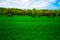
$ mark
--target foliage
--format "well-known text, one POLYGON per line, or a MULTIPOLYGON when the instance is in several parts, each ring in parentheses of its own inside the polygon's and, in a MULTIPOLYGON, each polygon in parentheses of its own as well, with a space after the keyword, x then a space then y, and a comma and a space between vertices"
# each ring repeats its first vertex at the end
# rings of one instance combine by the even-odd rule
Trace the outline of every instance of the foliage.
POLYGON ((7 15, 22 15, 33 16, 33 17, 38 16, 60 16, 60 10, 49 10, 45 9, 41 10, 38 10, 34 8, 32 10, 30 9, 25 10, 27 9, 24 10, 15 8, 0 8, 0 14, 7 15))

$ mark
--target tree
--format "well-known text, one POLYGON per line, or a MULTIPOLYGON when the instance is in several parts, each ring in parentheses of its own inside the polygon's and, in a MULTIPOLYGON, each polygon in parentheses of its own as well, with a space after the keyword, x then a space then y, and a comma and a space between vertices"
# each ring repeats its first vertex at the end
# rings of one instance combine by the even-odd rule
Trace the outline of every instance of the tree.
POLYGON ((32 11, 32 16, 35 17, 36 15, 36 11, 34 7, 32 11))

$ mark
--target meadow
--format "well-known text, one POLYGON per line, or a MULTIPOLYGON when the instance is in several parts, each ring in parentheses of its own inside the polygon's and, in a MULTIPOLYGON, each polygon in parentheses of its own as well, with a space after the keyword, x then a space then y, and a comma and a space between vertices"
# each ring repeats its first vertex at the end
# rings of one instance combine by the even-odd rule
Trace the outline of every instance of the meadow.
POLYGON ((54 18, 50 18, 47 16, 36 17, 28 16, 26 16, 14 15, 11 17, 6 16, 8 15, 0 15, 0 40, 60 40, 60 16, 55 16, 54 18))
POLYGON ((34 7, 31 11, 31 9, 23 9, 25 10, 14 8, 0 8, 0 40, 60 40, 60 10, 45 10, 47 9, 40 10, 36 10, 34 7))

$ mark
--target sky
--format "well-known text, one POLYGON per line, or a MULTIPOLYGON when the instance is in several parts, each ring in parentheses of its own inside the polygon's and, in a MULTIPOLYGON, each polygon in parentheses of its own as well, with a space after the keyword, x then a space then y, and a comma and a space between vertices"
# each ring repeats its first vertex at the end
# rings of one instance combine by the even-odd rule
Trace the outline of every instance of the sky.
POLYGON ((60 9, 59 6, 60 8, 60 0, 0 0, 0 7, 9 8, 13 8, 26 9, 34 9, 32 8, 41 9, 60 9))

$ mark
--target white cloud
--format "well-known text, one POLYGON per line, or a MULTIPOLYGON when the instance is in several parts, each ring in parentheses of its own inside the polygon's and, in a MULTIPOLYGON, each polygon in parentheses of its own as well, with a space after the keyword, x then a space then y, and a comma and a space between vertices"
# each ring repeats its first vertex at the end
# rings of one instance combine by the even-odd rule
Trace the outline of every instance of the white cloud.
POLYGON ((60 2, 57 3, 60 4, 60 2))
POLYGON ((47 7, 53 3, 57 1, 55 0, 36 0, 38 1, 34 0, 7 0, 5 1, 1 3, 0 2, 0 7, 10 7, 14 8, 12 7, 17 8, 22 8, 22 9, 26 8, 30 8, 30 9, 34 8, 38 8, 42 9, 47 7))

